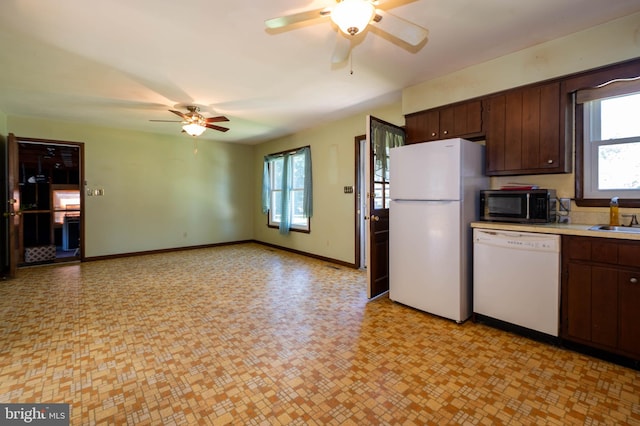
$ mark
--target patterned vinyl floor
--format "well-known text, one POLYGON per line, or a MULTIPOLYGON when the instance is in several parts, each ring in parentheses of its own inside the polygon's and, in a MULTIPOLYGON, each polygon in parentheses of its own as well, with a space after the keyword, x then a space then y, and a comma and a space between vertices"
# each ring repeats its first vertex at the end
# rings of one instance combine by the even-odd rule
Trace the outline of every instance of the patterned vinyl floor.
POLYGON ((394 303, 385 298, 367 303, 364 273, 253 244, 240 245, 86 263, 21 269, 16 280, 0 282, 0 402, 70 402, 72 424, 114 425, 439 425, 443 424, 486 425, 640 424, 640 372, 470 322, 460 325, 394 303))

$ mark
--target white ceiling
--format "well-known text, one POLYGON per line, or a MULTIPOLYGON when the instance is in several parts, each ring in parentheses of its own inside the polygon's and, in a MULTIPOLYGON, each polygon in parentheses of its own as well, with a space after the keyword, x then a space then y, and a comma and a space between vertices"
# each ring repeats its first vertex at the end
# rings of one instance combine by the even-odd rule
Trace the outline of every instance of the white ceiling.
POLYGON ((177 118, 166 109, 188 104, 200 105, 205 116, 224 115, 230 119, 226 133, 209 130, 201 137, 229 142, 256 143, 399 100, 402 88, 475 64, 640 11, 640 0, 474 0, 388 0, 380 5, 391 13, 429 29, 429 43, 413 51, 375 30, 367 30, 352 49, 352 60, 333 66, 331 59, 337 32, 327 17, 286 31, 266 31, 263 21, 277 16, 333 5, 335 0, 189 0, 118 0, 98 1, 76 0, 1 0, 0 5, 0 111, 10 116, 23 116, 77 122, 169 134, 179 134, 179 123, 153 123, 149 119, 170 120, 177 118))

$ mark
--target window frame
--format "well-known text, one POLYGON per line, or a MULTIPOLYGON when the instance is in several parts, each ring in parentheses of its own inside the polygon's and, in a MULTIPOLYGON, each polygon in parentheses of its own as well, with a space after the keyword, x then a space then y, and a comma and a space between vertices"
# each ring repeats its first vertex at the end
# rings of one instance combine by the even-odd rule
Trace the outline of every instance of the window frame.
MULTIPOLYGON (((296 156, 296 151, 298 155, 302 155, 301 150, 306 147, 300 147, 298 148, 292 149, 271 154, 269 154, 269 157, 278 157, 276 158, 272 158, 268 163, 269 178, 270 184, 270 204, 267 214, 267 227, 274 229, 279 229, 280 221, 275 219, 273 206, 277 199, 274 194, 282 192, 282 189, 274 189, 276 185, 274 184, 275 178, 272 167, 273 161, 282 160, 285 155, 289 155, 296 156)), ((311 233, 311 217, 305 217, 306 221, 306 225, 299 225, 292 222, 289 230, 290 232, 311 233)), ((292 191, 300 191, 304 192, 304 187, 302 188, 296 188, 292 191)))
MULTIPOLYGON (((583 132, 583 165, 589 164, 589 171, 585 166, 584 170, 583 189, 585 195, 590 198, 601 199, 603 198, 609 200, 613 197, 632 199, 640 199, 640 189, 624 189, 606 190, 598 188, 598 181, 600 177, 599 160, 599 150, 601 147, 623 145, 631 143, 640 144, 640 135, 613 139, 602 139, 601 133, 602 123, 600 119, 601 115, 601 101, 613 98, 611 97, 604 97, 585 102, 583 108, 584 125, 583 132)), ((634 89, 624 95, 637 95, 640 93, 634 89)))
MULTIPOLYGON (((567 138, 573 134, 575 153, 575 202, 577 206, 586 207, 608 207, 610 198, 589 198, 585 196, 584 187, 584 180, 585 176, 584 169, 584 107, 582 103, 577 103, 575 99, 578 90, 593 88, 617 79, 628 79, 637 77, 640 66, 640 58, 580 73, 565 79, 562 84, 566 99, 568 121, 574 126, 567 126, 567 138)), ((619 198, 621 207, 640 208, 640 198, 619 198)))

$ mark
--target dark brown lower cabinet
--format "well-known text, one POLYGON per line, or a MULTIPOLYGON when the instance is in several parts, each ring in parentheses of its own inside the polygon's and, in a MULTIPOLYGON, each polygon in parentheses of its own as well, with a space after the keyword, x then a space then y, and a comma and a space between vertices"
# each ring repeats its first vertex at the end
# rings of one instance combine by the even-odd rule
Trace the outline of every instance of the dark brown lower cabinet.
POLYGON ((636 241, 575 236, 563 236, 562 245, 562 294, 561 337, 566 340, 634 359, 640 361, 640 241, 636 241))
POLYGON ((636 359, 640 359, 640 273, 637 271, 620 271, 618 277, 619 277, 618 288, 618 296, 620 300, 619 309, 619 315, 620 319, 619 328, 619 338, 618 345, 620 349, 626 353, 635 354, 636 359))

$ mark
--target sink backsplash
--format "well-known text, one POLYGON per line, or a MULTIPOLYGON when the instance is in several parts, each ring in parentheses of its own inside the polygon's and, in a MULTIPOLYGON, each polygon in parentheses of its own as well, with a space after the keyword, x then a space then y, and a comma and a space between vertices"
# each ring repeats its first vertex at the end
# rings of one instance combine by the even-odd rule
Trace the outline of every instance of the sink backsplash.
MULTIPOLYGON (((533 184, 537 185, 541 188, 555 189, 558 198, 568 198, 572 199, 575 197, 574 180, 574 173, 566 174, 535 175, 491 177, 490 182, 491 189, 498 189, 503 185, 514 182, 533 184)), ((578 207, 572 200, 571 207, 571 211, 569 215, 570 222, 576 224, 609 224, 609 211, 608 207, 578 207)), ((637 214, 640 219, 640 209, 630 209, 620 208, 620 216, 621 224, 627 225, 630 219, 621 215, 632 214, 637 214)))
MULTIPOLYGON (((609 212, 608 208, 577 208, 572 202, 572 210, 569 215, 571 223, 580 224, 609 224, 609 212)), ((626 217, 623 215, 634 214, 640 216, 638 209, 626 209, 620 208, 620 221, 621 225, 628 225, 630 221, 630 217, 626 217)))

